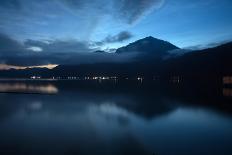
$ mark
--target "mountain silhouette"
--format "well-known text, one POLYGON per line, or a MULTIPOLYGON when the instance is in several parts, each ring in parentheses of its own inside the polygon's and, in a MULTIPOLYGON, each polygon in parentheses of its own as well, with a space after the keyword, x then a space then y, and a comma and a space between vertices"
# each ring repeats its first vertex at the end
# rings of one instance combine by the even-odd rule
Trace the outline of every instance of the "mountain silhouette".
POLYGON ((190 52, 178 57, 169 60, 166 64, 166 72, 174 71, 175 73, 186 74, 189 76, 192 76, 197 74, 202 75, 232 75, 232 69, 231 71, 232 63, 231 59, 232 57, 232 42, 215 47, 191 52, 190 52))
POLYGON ((119 48, 116 50, 116 54, 133 53, 137 53, 140 57, 143 56, 148 56, 154 58, 162 58, 170 53, 168 52, 174 50, 179 49, 178 47, 170 43, 169 42, 154 38, 150 36, 142 39, 141 39, 129 44, 129 45, 119 48))

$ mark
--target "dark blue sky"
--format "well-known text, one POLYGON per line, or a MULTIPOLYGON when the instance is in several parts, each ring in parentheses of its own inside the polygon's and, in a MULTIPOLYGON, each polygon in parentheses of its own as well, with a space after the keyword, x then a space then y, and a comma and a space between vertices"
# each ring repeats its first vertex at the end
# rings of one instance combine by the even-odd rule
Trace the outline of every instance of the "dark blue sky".
MULTIPOLYGON (((51 56, 51 53, 75 53, 82 52, 87 53, 97 49, 110 50, 124 45, 147 36, 151 36, 166 40, 182 48, 200 48, 222 43, 222 42, 231 41, 232 37, 232 1, 230 0, 143 0, 48 0, 0 0, 0 42, 7 44, 3 47, 0 46, 0 63, 10 63, 15 65, 14 61, 8 62, 7 58, 12 57, 8 51, 15 51, 17 57, 18 51, 44 53, 39 55, 41 57, 51 56), (9 43, 10 47, 6 47, 9 43)), ((48 60, 42 64, 50 63, 48 60)), ((18 64, 24 64, 23 62, 18 64)))

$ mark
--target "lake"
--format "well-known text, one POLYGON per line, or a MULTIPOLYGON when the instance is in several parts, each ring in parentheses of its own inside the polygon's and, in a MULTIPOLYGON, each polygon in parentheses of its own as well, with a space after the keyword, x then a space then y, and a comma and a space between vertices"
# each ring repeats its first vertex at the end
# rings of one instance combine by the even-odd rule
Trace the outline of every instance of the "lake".
POLYGON ((172 84, 168 85, 152 84, 145 84, 135 81, 131 82, 101 81, 22 81, 6 82, 0 82, 0 154, 15 154, 19 155, 46 154, 56 154, 73 155, 82 154, 91 155, 95 154, 100 155, 127 155, 131 154, 160 155, 194 155, 198 154, 211 155, 232 155, 232 104, 231 100, 232 92, 230 87, 219 87, 212 85, 192 85, 172 84))

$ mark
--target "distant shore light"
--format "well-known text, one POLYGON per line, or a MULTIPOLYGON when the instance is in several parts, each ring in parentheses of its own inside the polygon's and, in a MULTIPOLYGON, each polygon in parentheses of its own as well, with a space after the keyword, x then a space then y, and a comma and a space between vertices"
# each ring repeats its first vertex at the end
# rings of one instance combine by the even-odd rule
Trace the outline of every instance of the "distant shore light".
POLYGON ((5 70, 14 69, 21 70, 26 69, 30 68, 28 69, 37 68, 43 68, 52 69, 58 66, 58 64, 49 64, 45 65, 31 66, 17 66, 5 64, 0 64, 0 70, 5 70))

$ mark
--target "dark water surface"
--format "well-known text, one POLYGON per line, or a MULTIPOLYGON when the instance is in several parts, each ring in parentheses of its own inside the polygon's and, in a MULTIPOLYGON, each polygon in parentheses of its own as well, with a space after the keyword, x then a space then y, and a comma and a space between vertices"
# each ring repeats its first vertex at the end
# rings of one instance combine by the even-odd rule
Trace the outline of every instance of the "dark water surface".
POLYGON ((72 82, 68 81, 58 82, 24 82, 7 83, 7 82, 0 83, 0 126, 0 155, 11 154, 23 155, 61 154, 70 155, 74 154, 105 155, 137 154, 160 155, 194 155, 198 154, 215 155, 232 155, 232 104, 231 100, 232 92, 229 87, 223 88, 219 88, 212 86, 184 86, 180 85, 162 86, 154 84, 142 84, 134 82, 125 84, 97 82, 72 82), (11 93, 3 93, 7 91, 11 93))

